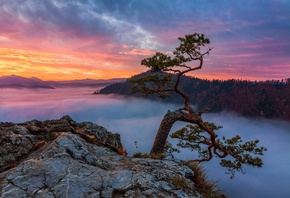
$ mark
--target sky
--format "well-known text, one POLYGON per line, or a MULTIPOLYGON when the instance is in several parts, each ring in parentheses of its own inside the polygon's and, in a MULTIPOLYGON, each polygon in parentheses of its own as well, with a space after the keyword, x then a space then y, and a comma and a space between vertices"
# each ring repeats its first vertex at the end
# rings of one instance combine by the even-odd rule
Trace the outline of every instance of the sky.
POLYGON ((194 33, 203 33, 212 43, 203 50, 213 47, 210 55, 205 57, 205 61, 202 69, 191 73, 192 76, 205 79, 229 79, 266 80, 290 78, 290 0, 284 0, 144 0, 4 0, 0 0, 0 76, 15 74, 26 77, 38 77, 44 80, 66 80, 90 78, 95 79, 125 78, 146 71, 145 67, 141 65, 141 60, 153 55, 158 51, 170 54, 179 44, 178 37, 194 33))

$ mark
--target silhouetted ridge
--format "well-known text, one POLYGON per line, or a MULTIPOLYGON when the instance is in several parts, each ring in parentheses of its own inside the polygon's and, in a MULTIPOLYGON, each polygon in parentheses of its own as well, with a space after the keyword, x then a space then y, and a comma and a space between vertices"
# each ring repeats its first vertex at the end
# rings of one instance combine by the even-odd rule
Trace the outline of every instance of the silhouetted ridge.
MULTIPOLYGON (((259 81, 234 80, 236 79, 228 80, 206 80, 185 76, 181 78, 180 89, 190 96, 190 101, 193 105, 197 105, 199 110, 209 109, 209 112, 232 111, 245 116, 255 117, 260 116, 268 118, 280 118, 290 120, 290 78, 281 80, 272 80, 257 82, 259 81)), ((108 86, 100 90, 99 94, 117 94, 131 96, 141 97, 141 94, 132 94, 130 91, 132 84, 128 80, 122 83, 116 83, 108 86)), ((171 97, 164 100, 167 102, 179 102, 183 99, 176 95, 170 94, 171 97)), ((144 76, 149 72, 146 72, 130 77, 133 78, 144 76)), ((157 95, 149 96, 150 99, 161 100, 157 95)))

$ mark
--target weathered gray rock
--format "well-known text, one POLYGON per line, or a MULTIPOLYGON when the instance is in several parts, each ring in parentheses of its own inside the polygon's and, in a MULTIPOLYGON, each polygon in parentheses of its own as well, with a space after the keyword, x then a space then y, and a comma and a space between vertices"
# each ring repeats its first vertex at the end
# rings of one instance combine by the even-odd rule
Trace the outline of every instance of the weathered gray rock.
POLYGON ((112 133, 108 131, 103 127, 97 125, 90 122, 77 123, 68 116, 64 116, 57 120, 49 120, 42 122, 37 120, 27 121, 29 122, 15 124, 11 123, 0 123, 0 172, 8 169, 14 166, 19 162, 25 158, 36 149, 46 143, 50 142, 58 136, 63 132, 68 132, 80 135, 83 138, 92 143, 109 147, 116 152, 122 145, 120 139, 120 135, 112 133))
MULTIPOLYGON (((31 122, 21 125, 0 126, 0 132, 2 141, 0 146, 10 150, 16 148, 13 146, 27 144, 26 150, 13 152, 19 154, 13 156, 16 161, 15 165, 7 168, 2 168, 0 175, 0 197, 200 197, 200 195, 191 188, 177 188, 172 181, 176 178, 180 178, 187 182, 189 186, 194 186, 193 182, 185 177, 194 174, 192 170, 179 161, 174 161, 134 158, 120 155, 116 152, 116 148, 121 147, 120 136, 109 132, 104 128, 88 122, 80 123, 76 123, 67 117, 58 124, 58 121, 48 122, 38 122, 37 126, 33 124, 35 130, 32 132, 28 129, 32 124, 37 122, 31 122), (46 128, 46 132, 58 132, 57 137, 50 139, 51 138, 43 134, 46 128), (39 140, 44 140, 48 142, 37 149, 33 144, 39 140), (72 126, 71 131, 49 130, 57 125, 68 130, 72 126), (86 136, 79 134, 88 134, 86 136)), ((3 160, 10 154, 3 149, 0 151, 1 159, 1 163, 4 164, 11 160, 3 160)))

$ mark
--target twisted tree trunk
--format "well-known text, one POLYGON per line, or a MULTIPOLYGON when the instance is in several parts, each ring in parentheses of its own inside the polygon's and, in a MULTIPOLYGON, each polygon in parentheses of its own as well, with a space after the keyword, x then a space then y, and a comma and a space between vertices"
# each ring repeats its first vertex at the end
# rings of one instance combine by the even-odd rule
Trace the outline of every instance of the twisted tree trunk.
POLYGON ((182 121, 191 123, 196 124, 202 123, 202 119, 200 115, 197 115, 193 113, 186 113, 181 110, 177 110, 172 112, 168 111, 163 118, 155 138, 150 154, 155 154, 153 155, 165 153, 164 152, 165 145, 170 131, 173 125, 176 121, 182 121))

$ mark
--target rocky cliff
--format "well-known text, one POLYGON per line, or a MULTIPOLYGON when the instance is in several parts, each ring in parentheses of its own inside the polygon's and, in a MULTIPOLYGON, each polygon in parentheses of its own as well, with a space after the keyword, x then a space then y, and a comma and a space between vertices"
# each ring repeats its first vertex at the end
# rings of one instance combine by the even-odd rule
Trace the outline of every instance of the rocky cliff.
POLYGON ((17 124, 4 122, 0 122, 0 197, 99 197, 202 197, 194 190, 194 182, 190 179, 195 173, 180 161, 133 158, 123 155, 125 153, 120 140, 120 135, 109 132, 103 127, 90 122, 75 123, 69 116, 65 116, 57 120, 40 121, 34 120, 17 124))

